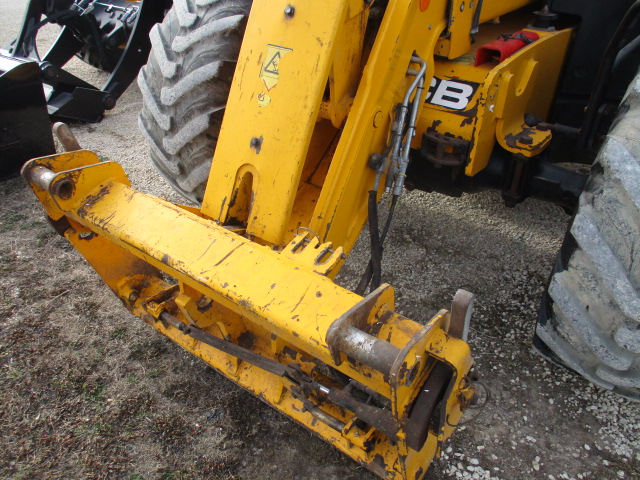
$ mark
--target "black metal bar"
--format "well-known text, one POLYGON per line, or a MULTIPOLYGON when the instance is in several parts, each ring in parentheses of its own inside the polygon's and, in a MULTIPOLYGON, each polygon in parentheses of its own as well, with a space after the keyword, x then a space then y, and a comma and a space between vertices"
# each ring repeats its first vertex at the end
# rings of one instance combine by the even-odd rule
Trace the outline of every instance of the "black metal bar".
POLYGON ((0 139, 0 179, 6 178, 17 175, 25 162, 32 158, 55 154, 55 147, 51 131, 51 126, 47 113, 45 100, 41 80, 40 71, 36 62, 20 60, 0 55, 0 64, 9 70, 4 73, 0 70, 0 139))
POLYGON ((389 410, 364 403, 358 400, 345 390, 331 389, 317 382, 295 365, 286 366, 274 360, 265 357, 250 350, 207 333, 197 327, 185 324, 176 317, 165 311, 159 315, 159 320, 177 329, 182 333, 202 342, 216 349, 234 356, 275 375, 288 378, 299 386, 294 393, 301 398, 312 415, 325 423, 338 430, 344 429, 344 423, 323 411, 311 403, 307 404, 304 399, 308 400, 308 390, 313 389, 316 393, 325 397, 338 406, 350 411, 363 421, 393 439, 397 441, 398 424, 389 410))
POLYGON ((326 395, 329 400, 339 406, 354 413, 360 419, 386 435, 394 441, 397 441, 399 428, 397 423, 390 411, 385 409, 366 404, 357 400, 351 395, 343 390, 335 389, 327 391, 326 395))
POLYGON ((125 49, 111 75, 102 88, 103 91, 107 92, 116 99, 120 97, 133 80, 137 77, 138 72, 143 65, 146 64, 151 47, 149 33, 153 25, 162 21, 164 17, 164 8, 162 8, 162 2, 154 0, 141 0, 140 5, 135 24, 129 38, 125 49))
POLYGON ((9 52, 13 55, 18 57, 36 59, 31 55, 34 53, 35 39, 32 35, 32 29, 39 21, 44 12, 45 0, 30 0, 27 7, 21 29, 17 37, 10 47, 9 52))
POLYGON ((407 445, 417 451, 422 448, 427 439, 430 428, 434 430, 434 434, 437 436, 442 425, 441 424, 433 425, 434 421, 434 416, 438 403, 444 398, 446 398, 445 392, 452 378, 452 371, 450 367, 442 362, 438 362, 432 371, 429 377, 422 388, 412 408, 406 430, 407 445))
POLYGON ((82 47, 84 44, 77 39, 68 27, 63 27, 54 43, 41 61, 60 67, 67 63, 82 47))
POLYGON ((202 342, 216 349, 229 354, 280 377, 284 377, 287 372, 286 366, 274 360, 267 358, 252 351, 207 333, 197 327, 185 324, 175 317, 167 312, 162 312, 159 317, 160 321, 168 324, 177 329, 182 333, 202 342))
POLYGON ((581 135, 578 142, 578 147, 590 147, 593 140, 594 132, 593 132, 600 105, 603 103, 611 77, 618 52, 625 46, 625 36, 630 26, 637 16, 640 11, 640 0, 637 0, 629 9, 615 32, 613 37, 607 46, 598 71, 595 84, 587 107, 581 131, 581 135))
POLYGON ((48 92, 47 103, 49 114, 57 118, 93 122, 99 122, 103 117, 105 111, 114 108, 118 99, 136 77, 140 68, 146 63, 151 46, 148 33, 154 24, 162 21, 167 7, 172 2, 150 0, 138 2, 111 1, 116 4, 112 9, 107 3, 92 3, 88 0, 77 2, 70 0, 30 0, 20 33, 7 54, 14 57, 39 61, 44 82, 52 87, 48 92), (84 51, 90 62, 112 72, 102 88, 98 88, 67 72, 62 68, 72 57, 84 51), (48 22, 60 24, 63 28, 56 41, 41 61, 37 56, 34 40, 39 27, 48 22), (113 18, 113 9, 131 12, 121 17, 113 18), (121 51, 119 47, 125 42, 127 46, 121 51), (99 58, 91 60, 93 51, 99 58))

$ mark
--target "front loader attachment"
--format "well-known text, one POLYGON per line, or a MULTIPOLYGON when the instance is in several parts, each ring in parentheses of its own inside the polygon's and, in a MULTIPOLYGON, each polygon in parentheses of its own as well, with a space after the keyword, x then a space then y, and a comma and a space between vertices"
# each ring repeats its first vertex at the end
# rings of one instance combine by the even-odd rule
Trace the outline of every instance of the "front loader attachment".
POLYGON ((459 422, 464 407, 470 404, 475 393, 469 377, 473 362, 467 342, 460 339, 470 316, 471 296, 459 291, 451 313, 443 310, 423 325, 394 312, 394 293, 390 285, 383 285, 364 298, 335 284, 328 276, 343 259, 342 249, 335 249, 305 232, 295 236, 290 243, 278 251, 245 238, 231 228, 222 227, 196 209, 178 206, 132 189, 121 167, 115 162, 100 162, 95 154, 83 150, 30 160, 21 172, 45 208, 54 226, 78 249, 130 311, 223 374, 312 431, 384 479, 419 479, 425 474, 429 464, 459 422))
POLYGON ((45 96, 43 91, 40 70, 37 63, 8 58, 0 55, 0 179, 18 175, 22 165, 29 159, 52 154, 56 152, 51 130, 51 125, 47 111, 45 96))
POLYGON ((71 0, 29 0, 22 27, 16 38, 5 48, 0 48, 0 179, 18 175, 21 167, 29 159, 55 153, 55 149, 49 117, 86 122, 100 122, 106 111, 114 108, 118 99, 136 77, 140 68, 146 61, 150 48, 149 31, 154 24, 162 20, 165 6, 159 2, 112 0, 108 2, 71 0), (63 68, 76 54, 92 65, 110 72, 110 76, 102 87, 93 86, 63 68), (48 23, 55 23, 62 27, 56 40, 41 58, 36 47, 36 38, 39 29, 48 23))

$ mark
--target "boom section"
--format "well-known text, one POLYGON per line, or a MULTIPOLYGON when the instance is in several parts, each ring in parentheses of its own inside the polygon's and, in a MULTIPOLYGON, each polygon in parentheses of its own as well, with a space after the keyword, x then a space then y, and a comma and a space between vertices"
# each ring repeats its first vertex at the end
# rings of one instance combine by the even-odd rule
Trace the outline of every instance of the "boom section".
POLYGON ((130 311, 229 378, 311 430, 383 478, 396 479, 421 478, 429 464, 459 422, 463 408, 471 402, 474 391, 469 375, 473 362, 467 342, 456 336, 468 328, 469 296, 454 301, 453 314, 443 310, 422 325, 395 313, 393 289, 386 284, 364 298, 337 285, 327 276, 343 260, 343 251, 305 232, 295 236, 282 251, 258 244, 210 219, 196 209, 178 206, 132 189, 119 163, 99 161, 95 154, 82 150, 28 161, 22 171, 56 227, 88 261, 130 311))

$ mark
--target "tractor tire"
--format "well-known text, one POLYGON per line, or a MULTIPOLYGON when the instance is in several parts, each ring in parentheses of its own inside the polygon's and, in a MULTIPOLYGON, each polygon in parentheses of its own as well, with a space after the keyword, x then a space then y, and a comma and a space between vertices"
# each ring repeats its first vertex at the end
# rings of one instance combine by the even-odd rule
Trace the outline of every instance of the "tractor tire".
POLYGON ((570 225, 558 255, 539 314, 534 345, 542 355, 573 370, 592 382, 636 401, 640 400, 640 90, 640 73, 631 84, 619 109, 617 117, 594 163, 590 177, 580 198, 577 211, 570 225))
POLYGON ((150 33, 151 51, 147 65, 139 73, 138 82, 143 98, 143 107, 139 117, 139 124, 150 145, 150 160, 176 191, 197 204, 202 201, 217 140, 251 4, 250 0, 174 0, 173 6, 161 23, 154 26, 150 33))

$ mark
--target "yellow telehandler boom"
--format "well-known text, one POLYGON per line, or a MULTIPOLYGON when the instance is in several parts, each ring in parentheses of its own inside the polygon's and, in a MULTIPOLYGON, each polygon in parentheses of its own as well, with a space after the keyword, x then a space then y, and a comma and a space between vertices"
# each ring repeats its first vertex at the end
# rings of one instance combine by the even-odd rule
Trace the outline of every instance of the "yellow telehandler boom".
MULTIPOLYGON (((411 154, 419 149, 429 163, 471 178, 485 170, 496 147, 514 158, 514 196, 528 160, 541 154, 551 142, 555 130, 543 121, 548 119, 574 29, 531 25, 532 4, 530 0, 315 0, 253 0, 204 193, 201 208, 177 205, 134 190, 117 162, 100 162, 93 152, 79 150, 30 160, 21 171, 56 227, 88 261, 130 311, 223 374, 312 431, 384 479, 420 479, 475 398, 473 362, 467 340, 473 296, 461 289, 454 297, 450 311, 442 310, 432 318, 411 320, 395 312, 393 287, 380 281, 380 257, 388 226, 379 233, 377 203, 383 198, 390 203, 390 215, 404 188, 411 154), (333 282, 367 219, 371 236, 371 260, 356 293, 333 282)), ((230 15, 225 26, 213 22, 190 34, 188 29, 211 2, 196 2, 199 10, 191 11, 179 0, 170 15, 186 33, 171 41, 176 53, 215 27, 220 35, 242 23, 242 15, 230 15)), ((189 129, 207 129, 198 116, 151 148, 159 155, 189 147, 189 129)), ((162 101, 170 105, 179 90, 188 91, 209 66, 203 65, 162 90, 162 101)), ((173 79, 179 69, 169 51, 151 50, 163 75, 173 79)), ((176 121, 151 104, 141 126, 152 120, 170 129, 176 121)), ((150 70, 143 70, 139 80, 144 98, 149 96, 150 70)), ((161 37, 152 29, 152 44, 161 37)), ((543 8, 538 18, 552 16, 543 8)))

